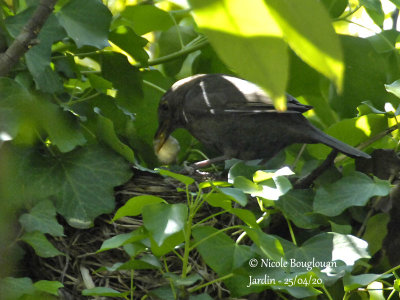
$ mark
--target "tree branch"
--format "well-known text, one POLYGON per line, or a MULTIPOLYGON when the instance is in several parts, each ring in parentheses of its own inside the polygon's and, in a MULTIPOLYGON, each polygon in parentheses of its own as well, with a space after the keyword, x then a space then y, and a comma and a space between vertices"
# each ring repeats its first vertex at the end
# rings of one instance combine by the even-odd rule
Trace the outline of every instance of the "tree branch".
POLYGON ((57 0, 40 0, 39 4, 32 16, 20 33, 15 39, 8 49, 4 53, 0 55, 0 76, 6 76, 11 70, 14 65, 18 63, 19 60, 25 52, 27 52, 31 46, 35 44, 35 40, 44 24, 52 12, 54 7, 57 0))
POLYGON ((325 171, 334 164, 335 157, 337 156, 338 152, 335 148, 331 152, 322 164, 315 169, 308 175, 304 177, 297 180, 293 185, 295 189, 304 189, 309 188, 316 178, 317 178, 325 171))

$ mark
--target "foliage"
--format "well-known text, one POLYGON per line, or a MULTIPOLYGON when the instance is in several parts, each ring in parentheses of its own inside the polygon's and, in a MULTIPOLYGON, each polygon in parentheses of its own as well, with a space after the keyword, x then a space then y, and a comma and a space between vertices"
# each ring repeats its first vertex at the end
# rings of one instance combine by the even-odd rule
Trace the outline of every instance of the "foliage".
MULTIPOLYGON (((81 229, 92 227, 98 215, 114 212, 114 188, 134 176, 132 166, 151 169, 160 165, 153 152, 153 136, 157 127, 156 113, 159 99, 174 81, 198 73, 228 73, 243 77, 258 84, 272 96, 278 109, 285 110, 285 91, 315 108, 308 115, 309 119, 326 132, 352 145, 361 145, 368 153, 381 149, 397 150, 399 101, 400 56, 397 48, 398 32, 395 28, 376 33, 367 38, 350 35, 348 24, 364 10, 380 28, 391 15, 385 15, 380 0, 304 0, 300 2, 284 0, 190 0, 187 6, 182 1, 59 0, 40 31, 36 28, 37 39, 29 39, 23 58, 11 51, 29 30, 26 25, 40 8, 53 1, 15 0, 1 2, 0 47, 4 53, 0 59, 0 71, 6 64, 12 70, 0 78, 0 237, 7 245, 0 245, 1 257, 22 251, 19 245, 29 245, 39 257, 65 256, 49 241, 49 236, 63 238, 63 219, 71 226, 81 229), (17 219, 20 230, 11 230, 17 219)), ((227 162, 228 178, 225 182, 209 181, 196 184, 194 179, 162 168, 156 172, 183 182, 187 203, 172 204, 161 198, 150 195, 133 198, 115 212, 113 221, 129 216, 143 219, 143 225, 136 230, 105 240, 99 252, 123 247, 130 259, 112 267, 112 271, 156 270, 171 284, 149 292, 150 296, 166 299, 189 295, 191 299, 209 299, 205 288, 222 281, 232 297, 241 297, 269 289, 284 298, 285 293, 296 298, 313 297, 322 293, 327 297, 384 297, 371 289, 386 287, 385 298, 399 293, 398 266, 391 265, 383 252, 381 260, 377 256, 396 216, 380 207, 397 181, 398 161, 394 159, 381 168, 361 162, 361 166, 348 158, 338 157, 336 165, 315 181, 313 187, 302 190, 293 188, 293 179, 307 175, 329 153, 325 145, 311 145, 302 150, 295 144, 264 166, 234 161, 227 162), (204 275, 195 272, 189 258, 195 251, 218 278, 209 282, 204 275), (164 260, 169 255, 176 255, 183 262, 180 274, 169 272, 164 260), (209 224, 211 220, 225 213, 240 221, 240 225, 209 224), (285 227, 278 232, 269 232, 275 215, 284 217, 285 227), (284 266, 293 262, 331 263, 330 267, 284 266), (215 213, 199 221, 197 213, 206 206, 212 207, 215 213), (261 282, 265 274, 276 281, 261 282)), ((63 284, 44 280, 34 282, 0 266, 0 276, 12 275, 1 280, 0 293, 6 299, 52 299, 63 284)), ((181 148, 178 164, 200 160, 203 148, 185 131, 179 130, 173 134, 179 140, 181 148)), ((137 292, 132 284, 130 291, 118 291, 104 287, 83 290, 83 295, 129 298, 137 292)), ((378 164, 378 153, 372 160, 378 164)))

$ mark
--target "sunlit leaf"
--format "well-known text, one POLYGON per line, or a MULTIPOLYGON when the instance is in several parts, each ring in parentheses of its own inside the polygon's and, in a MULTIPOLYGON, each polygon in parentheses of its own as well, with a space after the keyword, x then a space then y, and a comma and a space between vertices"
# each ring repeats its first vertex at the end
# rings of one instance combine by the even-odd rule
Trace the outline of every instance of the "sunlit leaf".
POLYGON ((280 109, 284 109, 285 105, 284 93, 286 85, 288 70, 288 62, 287 47, 282 38, 282 32, 262 0, 252 0, 244 2, 239 0, 191 0, 190 3, 194 9, 196 23, 207 36, 210 42, 222 60, 240 75, 264 88, 271 96, 280 109))
POLYGON ((351 206, 364 206, 372 196, 386 196, 390 191, 390 185, 388 181, 382 180, 376 178, 372 179, 363 173, 355 172, 347 176, 346 176, 332 184, 318 188, 316 194, 314 202, 314 211, 329 216, 334 216, 338 215, 351 206))
POLYGON ((343 82, 344 66, 341 46, 338 38, 331 24, 331 20, 327 12, 323 6, 319 1, 311 0, 305 0, 300 2, 287 0, 264 0, 270 10, 271 14, 281 29, 290 47, 307 63, 333 81, 336 85, 339 91, 343 89, 343 82), (309 11, 313 12, 312 17, 309 11))

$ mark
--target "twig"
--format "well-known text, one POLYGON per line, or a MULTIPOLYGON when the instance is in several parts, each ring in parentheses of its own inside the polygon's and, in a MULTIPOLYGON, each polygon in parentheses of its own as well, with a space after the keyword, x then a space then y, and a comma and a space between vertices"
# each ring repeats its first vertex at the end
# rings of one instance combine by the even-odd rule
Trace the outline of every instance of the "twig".
POLYGON ((9 73, 13 66, 17 64, 22 55, 29 50, 30 47, 36 43, 35 39, 36 39, 41 29, 49 16, 52 12, 54 7, 57 0, 41 0, 38 6, 30 19, 24 27, 20 33, 15 39, 8 49, 4 53, 0 55, 0 76, 5 76, 9 73))
POLYGON ((327 169, 332 165, 333 165, 336 155, 337 157, 338 151, 334 148, 322 164, 315 169, 308 175, 296 181, 294 185, 294 188, 298 189, 302 189, 307 188, 312 184, 314 180, 318 177, 327 169))

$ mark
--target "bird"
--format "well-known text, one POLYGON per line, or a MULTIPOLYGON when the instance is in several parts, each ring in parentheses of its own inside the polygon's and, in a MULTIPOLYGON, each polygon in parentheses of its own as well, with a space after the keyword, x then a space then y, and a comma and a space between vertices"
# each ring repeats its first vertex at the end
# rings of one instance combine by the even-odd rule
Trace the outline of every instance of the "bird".
POLYGON ((371 158, 368 154, 349 145, 325 133, 310 123, 303 113, 310 110, 312 106, 302 104, 290 95, 286 93, 287 103, 287 110, 282 112, 275 109, 272 98, 261 88, 253 83, 234 76, 222 74, 198 74, 177 81, 161 98, 158 108, 158 127, 154 137, 155 153, 159 152, 174 130, 180 128, 185 128, 206 147, 221 154, 216 160, 234 158, 247 161, 258 159, 268 161, 287 146, 297 143, 309 144, 322 143, 352 158, 371 158))

